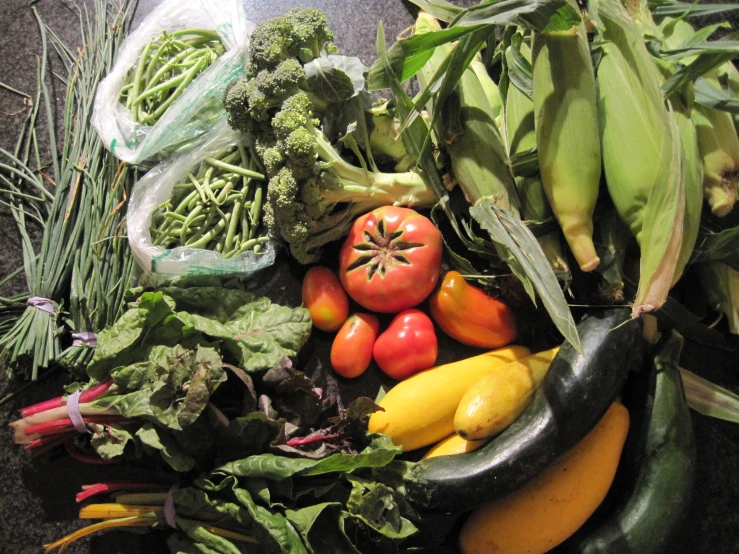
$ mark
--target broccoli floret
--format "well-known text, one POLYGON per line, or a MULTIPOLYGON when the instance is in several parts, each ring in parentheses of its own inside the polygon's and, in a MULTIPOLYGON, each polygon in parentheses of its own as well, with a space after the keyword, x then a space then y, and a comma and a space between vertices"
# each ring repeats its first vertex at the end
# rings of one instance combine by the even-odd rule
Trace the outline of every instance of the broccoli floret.
POLYGON ((317 260, 322 245, 345 235, 354 217, 377 207, 394 204, 428 206, 436 202, 436 196, 417 172, 391 173, 372 172, 356 166, 343 159, 320 128, 320 121, 313 112, 325 109, 325 104, 308 89, 302 64, 333 48, 329 43, 333 38, 324 15, 315 9, 294 9, 281 18, 261 24, 253 33, 248 72, 252 76, 229 88, 224 102, 231 126, 250 135, 269 178, 264 211, 264 220, 271 232, 288 242, 293 256, 303 264, 317 260))
POLYGON ((334 40, 334 36, 328 27, 327 17, 321 11, 311 8, 296 8, 290 10, 282 17, 264 22, 258 26, 251 35, 250 50, 250 61, 254 66, 264 69, 274 68, 283 60, 290 57, 297 58, 305 63, 319 56, 326 45, 334 40))

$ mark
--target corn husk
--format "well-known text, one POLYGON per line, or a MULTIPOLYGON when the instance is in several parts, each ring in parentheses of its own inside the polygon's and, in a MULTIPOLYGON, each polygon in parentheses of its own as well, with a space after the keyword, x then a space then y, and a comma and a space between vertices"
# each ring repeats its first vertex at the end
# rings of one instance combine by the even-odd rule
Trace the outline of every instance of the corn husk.
MULTIPOLYGON (((498 206, 519 215, 518 203, 512 174, 507 161, 507 156, 501 135, 493 117, 493 110, 486 95, 485 89, 490 83, 484 86, 476 72, 468 66, 444 107, 445 115, 437 132, 437 138, 444 144, 449 155, 454 176, 469 202, 474 205, 482 198, 492 198, 498 206)), ((417 75, 421 89, 425 88, 437 69, 453 49, 453 45, 445 44, 435 48, 434 53, 417 75)), ((437 20, 421 11, 414 27, 414 33, 418 34, 435 31, 440 28, 437 20)), ((428 111, 433 112, 432 104, 428 111)))
POLYGON ((702 288, 712 308, 724 314, 727 319, 729 327, 731 333, 739 334, 739 272, 722 262, 710 262, 697 265, 698 273, 702 288))
POLYGON ((597 73, 599 110, 603 159, 609 193, 620 216, 629 226, 641 248, 639 284, 633 310, 634 317, 659 309, 664 303, 672 284, 682 246, 685 195, 681 160, 682 152, 677 122, 666 107, 660 88, 660 75, 647 50, 639 28, 619 0, 592 0, 590 10, 597 23, 602 55, 597 73))
POLYGON ((482 61, 481 57, 479 54, 470 62, 470 67, 474 72, 480 82, 487 100, 491 108, 491 114, 499 130, 502 126, 503 118, 503 103, 498 86, 489 76, 487 69, 482 61))
POLYGON ((566 31, 533 34, 533 95, 538 155, 541 179, 550 204, 573 254, 583 271, 592 271, 600 262, 592 240, 593 230, 592 216, 598 195, 601 172, 601 159, 594 73, 585 29, 582 23, 566 31))
MULTIPOLYGON (((682 230, 683 234, 681 247, 672 281, 673 285, 680 279, 689 262, 695 246, 700 228, 700 221, 703 204, 703 166, 698 145, 698 137, 692 118, 694 105, 691 86, 679 94, 673 95, 669 101, 673 110, 671 115, 677 125, 682 151, 681 161, 682 177, 685 193, 685 206, 682 230)), ((661 36, 665 48, 679 48, 695 33, 686 21, 675 21, 673 26, 664 22, 658 27, 652 19, 651 12, 641 2, 634 2, 630 5, 646 36, 661 36)), ((660 86, 678 70, 675 63, 655 57, 651 57, 661 77, 660 86)))
MULTIPOLYGON (((536 148, 536 137, 534 121, 534 102, 512 83, 508 87, 504 112, 505 118, 505 134, 508 151, 511 156, 536 148)), ((521 213, 523 218, 530 221, 545 221, 553 215, 540 178, 536 177, 517 177, 515 181, 521 206, 521 213)), ((558 232, 554 232, 536 238, 554 271, 568 273, 569 269, 562 251, 558 232)), ((531 48, 524 40, 519 47, 519 51, 528 62, 531 58, 531 48)), ((511 52, 507 50, 506 55, 510 56, 511 52)))

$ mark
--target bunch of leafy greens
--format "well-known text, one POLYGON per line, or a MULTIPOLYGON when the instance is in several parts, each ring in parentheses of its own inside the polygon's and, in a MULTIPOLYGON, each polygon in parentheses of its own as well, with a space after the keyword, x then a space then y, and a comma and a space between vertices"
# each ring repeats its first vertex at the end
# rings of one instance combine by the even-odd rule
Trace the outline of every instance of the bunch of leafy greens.
POLYGON ((173 553, 236 553, 247 551, 251 554, 332 552, 351 553, 376 552, 397 552, 399 543, 417 532, 413 521, 416 516, 404 500, 401 488, 395 488, 376 480, 377 473, 391 467, 394 459, 403 450, 383 435, 369 435, 367 446, 357 453, 338 453, 319 459, 295 458, 271 454, 256 455, 222 465, 207 476, 197 480, 189 487, 179 489, 174 495, 177 522, 181 532, 170 536, 169 544, 173 553), (254 537, 257 544, 246 544, 210 534, 203 523, 231 530, 254 537), (197 519, 199 523, 192 526, 192 519, 197 519))
MULTIPOLYGON (((211 396, 227 378, 226 367, 233 367, 236 372, 251 383, 247 374, 268 371, 265 375, 273 375, 281 368, 282 380, 309 379, 291 368, 287 357, 296 355, 310 334, 311 324, 308 312, 303 308, 288 308, 239 289, 216 286, 193 286, 188 288, 166 287, 151 291, 136 290, 135 300, 117 322, 100 333, 95 355, 87 370, 93 383, 112 378, 113 385, 103 396, 85 405, 86 412, 121 415, 131 419, 103 426, 92 436, 91 445, 105 459, 133 451, 136 456, 157 450, 176 471, 187 471, 195 467, 197 458, 204 456, 216 446, 216 430, 230 425, 221 411, 211 404, 211 396)), ((256 407, 254 402, 245 402, 239 413, 249 413, 256 407)), ((273 428, 286 424, 269 420, 273 428)))

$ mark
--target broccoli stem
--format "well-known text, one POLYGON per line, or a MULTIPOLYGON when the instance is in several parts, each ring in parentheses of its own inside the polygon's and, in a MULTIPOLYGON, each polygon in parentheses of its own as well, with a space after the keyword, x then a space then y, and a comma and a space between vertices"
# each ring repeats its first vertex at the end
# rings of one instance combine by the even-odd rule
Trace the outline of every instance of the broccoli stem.
POLYGON ((399 205, 421 207, 432 207, 438 200, 435 193, 428 186, 420 174, 413 171, 401 173, 387 173, 368 171, 343 160, 319 129, 315 129, 315 149, 319 159, 331 165, 326 169, 342 180, 341 186, 334 189, 325 189, 323 197, 327 203, 350 202, 362 208, 366 206, 370 209, 386 205, 399 205))

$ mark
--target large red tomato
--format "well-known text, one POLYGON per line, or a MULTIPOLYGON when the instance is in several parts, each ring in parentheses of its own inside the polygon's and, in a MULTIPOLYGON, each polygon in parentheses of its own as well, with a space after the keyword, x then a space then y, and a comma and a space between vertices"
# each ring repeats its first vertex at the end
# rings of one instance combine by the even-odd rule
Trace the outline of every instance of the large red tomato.
POLYGON ((386 313, 395 313, 419 304, 432 292, 438 279, 443 245, 440 232, 429 219, 408 208, 386 206, 377 209, 357 219, 353 225, 342 247, 340 254, 340 279, 347 293, 358 303, 369 310, 386 313))

